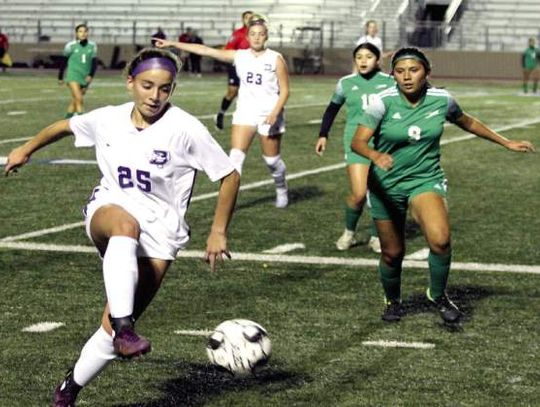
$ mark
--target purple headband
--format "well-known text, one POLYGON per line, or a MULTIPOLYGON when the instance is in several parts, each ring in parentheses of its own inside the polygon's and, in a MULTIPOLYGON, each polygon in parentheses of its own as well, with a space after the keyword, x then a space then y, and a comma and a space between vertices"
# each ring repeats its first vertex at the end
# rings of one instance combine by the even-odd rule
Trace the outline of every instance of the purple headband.
POLYGON ((165 57, 154 57, 145 60, 138 64, 132 71, 131 76, 134 77, 143 72, 148 70, 157 69, 161 69, 169 71, 175 79, 177 72, 176 65, 169 59, 165 57))

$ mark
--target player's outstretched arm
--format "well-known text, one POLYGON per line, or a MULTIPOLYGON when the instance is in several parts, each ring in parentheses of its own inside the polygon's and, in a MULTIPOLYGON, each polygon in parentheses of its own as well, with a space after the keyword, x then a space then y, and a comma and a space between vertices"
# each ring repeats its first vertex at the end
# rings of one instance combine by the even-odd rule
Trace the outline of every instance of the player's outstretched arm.
POLYGON ((156 38, 152 38, 157 48, 167 48, 171 47, 179 49, 188 52, 217 59, 229 63, 234 62, 234 59, 236 51, 234 50, 228 50, 212 48, 202 44, 195 44, 182 42, 178 42, 156 38))
POLYGON ((216 260, 223 260, 223 255, 231 258, 227 243, 227 232, 228 226, 232 218, 240 183, 240 174, 235 170, 222 179, 213 221, 210 233, 207 240, 207 245, 205 257, 205 261, 209 263, 212 272, 216 271, 216 260))
POLYGON ((496 132, 474 117, 464 112, 463 114, 456 122, 457 125, 464 130, 476 135, 477 136, 501 145, 512 151, 523 152, 535 152, 535 147, 530 141, 523 141, 509 140, 496 132))
POLYGON ((5 177, 17 168, 22 166, 27 163, 33 153, 38 150, 72 133, 69 124, 69 120, 60 120, 50 125, 42 130, 34 137, 24 144, 14 149, 9 153, 4 170, 5 177))

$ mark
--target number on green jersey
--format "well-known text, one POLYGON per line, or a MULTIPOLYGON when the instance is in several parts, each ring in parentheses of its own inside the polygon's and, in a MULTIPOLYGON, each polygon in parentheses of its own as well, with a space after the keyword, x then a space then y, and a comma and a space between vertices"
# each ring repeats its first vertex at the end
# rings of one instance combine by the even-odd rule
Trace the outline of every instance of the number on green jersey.
POLYGON ((362 109, 365 111, 367 108, 373 101, 375 95, 373 94, 362 94, 361 99, 362 97, 362 109))
POLYGON ((421 131, 420 127, 416 126, 410 126, 408 130, 408 134, 409 138, 413 141, 417 141, 420 140, 421 136, 421 131))

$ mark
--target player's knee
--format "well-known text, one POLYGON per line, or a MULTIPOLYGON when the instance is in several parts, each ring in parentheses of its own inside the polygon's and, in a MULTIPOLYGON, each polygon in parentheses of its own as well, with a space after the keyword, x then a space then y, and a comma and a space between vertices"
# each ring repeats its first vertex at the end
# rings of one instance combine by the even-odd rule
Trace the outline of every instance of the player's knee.
POLYGON ((241 175, 244 161, 245 161, 246 155, 241 149, 232 148, 229 154, 229 157, 233 165, 239 174, 241 175))
POLYGON ((229 88, 225 97, 227 99, 230 101, 231 101, 236 97, 238 93, 238 89, 236 88, 229 88))
POLYGON ((428 241, 429 246, 431 251, 436 254, 441 255, 445 255, 449 253, 450 251, 451 245, 449 237, 447 238, 442 237, 438 239, 432 239, 428 241))
POLYGON ((403 260, 405 252, 403 247, 397 246, 392 245, 385 247, 384 243, 381 247, 381 251, 382 261, 388 266, 394 268, 399 267, 403 260))
POLYGON ((450 233, 449 230, 443 229, 444 230, 439 230, 435 232, 429 233, 426 237, 426 239, 431 251, 435 253, 435 254, 444 255, 449 253, 451 245, 450 233))
POLYGON ((281 158, 280 154, 279 154, 275 156, 268 156, 262 155, 263 158, 265 162, 271 173, 280 173, 285 172, 286 168, 285 164, 281 158))
POLYGON ((137 222, 130 219, 118 219, 114 224, 112 228, 112 236, 125 236, 133 238, 138 240, 140 235, 140 227, 137 222))
POLYGON ((361 209, 365 203, 366 199, 366 193, 364 192, 353 192, 349 195, 348 200, 348 202, 347 202, 350 207, 358 209, 361 209))

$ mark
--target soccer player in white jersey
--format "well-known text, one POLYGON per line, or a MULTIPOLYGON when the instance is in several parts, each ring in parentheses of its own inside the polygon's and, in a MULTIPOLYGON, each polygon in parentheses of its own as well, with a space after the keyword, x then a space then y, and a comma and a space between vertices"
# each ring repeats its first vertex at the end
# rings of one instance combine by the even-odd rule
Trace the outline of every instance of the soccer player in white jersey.
POLYGON ((97 161, 102 175, 100 183, 94 190, 85 209, 86 230, 103 259, 103 273, 107 299, 101 326, 85 344, 78 360, 63 382, 55 389, 54 406, 73 406, 79 391, 113 360, 118 357, 131 358, 151 351, 150 342, 135 332, 134 323, 150 303, 172 261, 189 240, 189 229, 185 217, 197 171, 204 171, 212 181, 221 181, 214 219, 207 242, 206 260, 214 272, 216 260, 221 260, 223 255, 229 257, 226 234, 233 211, 239 186, 239 175, 231 161, 207 130, 197 119, 181 109, 170 104, 169 100, 175 88, 175 79, 179 69, 176 57, 167 50, 142 49, 127 66, 127 87, 133 96, 133 102, 100 108, 85 114, 56 122, 42 130, 32 139, 9 154, 5 170, 6 176, 26 163, 35 151, 73 133, 76 147, 95 147, 97 161))
POLYGON ((248 40, 251 48, 243 50, 221 50, 198 44, 193 44, 156 39, 156 46, 160 48, 167 47, 174 47, 188 52, 210 57, 227 62, 234 62, 238 76, 241 80, 236 110, 233 116, 231 140, 231 150, 229 155, 237 170, 241 172, 246 155, 256 133, 260 134, 261 145, 263 158, 267 165, 275 182, 276 190, 276 207, 283 208, 288 205, 288 191, 285 177, 286 167, 280 155, 281 145, 281 138, 285 131, 284 114, 284 107, 289 95, 288 72, 286 63, 281 54, 266 47, 268 32, 266 21, 262 16, 254 14, 248 24, 248 40))

